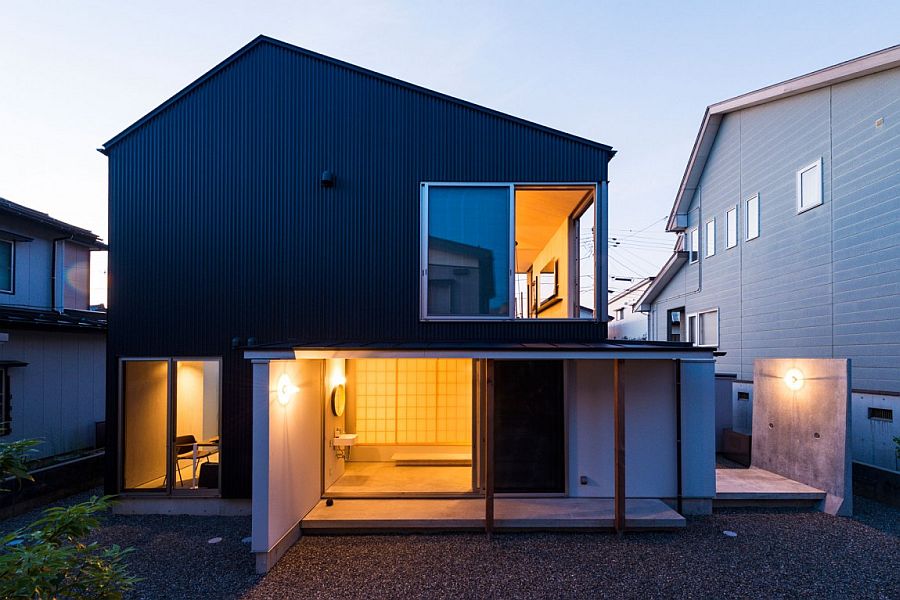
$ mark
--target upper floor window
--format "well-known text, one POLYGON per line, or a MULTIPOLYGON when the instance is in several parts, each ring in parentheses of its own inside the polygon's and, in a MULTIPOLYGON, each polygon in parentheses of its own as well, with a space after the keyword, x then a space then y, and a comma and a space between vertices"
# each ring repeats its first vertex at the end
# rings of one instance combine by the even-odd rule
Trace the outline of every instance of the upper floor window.
POLYGON ((715 255, 716 236, 715 219, 712 219, 706 223, 706 251, 705 256, 708 257, 715 255))
POLYGON ((822 160, 820 159, 798 171, 796 177, 797 199, 797 206, 798 214, 822 204, 823 200, 822 187, 822 160))
POLYGON ((0 292, 5 293, 13 293, 14 289, 14 271, 15 249, 13 241, 0 240, 0 292))
POLYGON ((718 309, 712 309, 692 314, 687 315, 687 331, 688 337, 687 341, 699 346, 710 346, 714 347, 719 345, 719 334, 718 309))
POLYGON ((746 240, 748 241, 759 237, 760 231, 760 216, 759 195, 757 194, 746 200, 746 220, 747 224, 746 229, 746 240))
POLYGON ((737 244, 738 227, 737 224, 737 206, 730 208, 726 213, 726 249, 734 248, 737 244))
POLYGON ((624 320, 625 316, 625 311, 624 307, 622 308, 617 308, 615 311, 615 319, 618 320, 624 320))
POLYGON ((693 228, 688 232, 689 242, 689 259, 690 263, 698 262, 699 258, 699 232, 697 228, 693 228))
POLYGON ((540 186, 505 184, 422 184, 421 318, 443 320, 557 318, 593 318, 595 305, 596 247, 594 200, 597 186, 579 185, 540 186))

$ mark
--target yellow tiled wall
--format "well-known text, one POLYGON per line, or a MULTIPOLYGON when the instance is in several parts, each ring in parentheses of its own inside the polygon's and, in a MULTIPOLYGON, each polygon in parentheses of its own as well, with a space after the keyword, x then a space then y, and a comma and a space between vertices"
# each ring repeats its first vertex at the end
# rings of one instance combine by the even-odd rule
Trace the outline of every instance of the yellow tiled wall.
POLYGON ((358 359, 353 361, 354 380, 347 383, 355 387, 356 410, 356 432, 362 444, 425 444, 470 445, 472 424, 472 361, 465 359, 358 359))

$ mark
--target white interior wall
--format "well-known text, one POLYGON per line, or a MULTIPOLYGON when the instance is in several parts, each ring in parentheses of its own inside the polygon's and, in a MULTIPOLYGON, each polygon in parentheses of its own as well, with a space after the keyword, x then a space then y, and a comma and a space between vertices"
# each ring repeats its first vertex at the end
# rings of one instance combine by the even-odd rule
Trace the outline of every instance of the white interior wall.
MULTIPOLYGON (((338 458, 331 442, 337 428, 343 432, 347 432, 346 421, 347 411, 340 417, 334 415, 332 408, 332 393, 337 384, 346 384, 346 359, 327 359, 324 363, 323 405, 324 415, 323 445, 324 449, 324 485, 326 489, 344 474, 345 462, 344 458, 338 458)), ((345 390, 350 386, 345 386, 345 390)))
POLYGON ((303 360, 260 362, 253 364, 253 473, 252 496, 252 552, 264 555, 273 551, 282 539, 289 544, 291 535, 298 535, 296 527, 305 514, 312 509, 321 497, 323 399, 323 361, 303 360), (282 374, 288 375, 292 384, 298 388, 284 405, 279 402, 276 386, 282 374))

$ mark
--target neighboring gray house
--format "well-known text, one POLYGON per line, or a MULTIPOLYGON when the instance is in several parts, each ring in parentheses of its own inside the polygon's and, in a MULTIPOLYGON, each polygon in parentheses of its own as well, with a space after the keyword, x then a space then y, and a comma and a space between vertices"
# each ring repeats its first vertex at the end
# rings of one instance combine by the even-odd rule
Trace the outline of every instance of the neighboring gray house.
POLYGON ((97 446, 97 423, 105 420, 105 368, 106 312, 89 310, 90 251, 106 249, 95 234, 52 218, 45 214, 0 198, 0 442, 36 437, 44 441, 38 448, 39 456, 51 456, 97 446))
POLYGON ((608 338, 626 340, 649 340, 647 315, 634 311, 637 302, 655 278, 649 277, 631 283, 629 287, 612 295, 608 302, 608 312, 611 319, 608 323, 608 338))
POLYGON ((754 359, 765 357, 850 357, 855 398, 866 397, 867 407, 854 407, 854 459, 896 469, 890 435, 900 435, 899 395, 900 391, 900 46, 896 46, 708 106, 666 227, 679 236, 677 249, 640 301, 637 309, 649 313, 651 340, 689 340, 725 352, 717 360, 717 373, 735 373, 740 386, 752 383, 754 359))

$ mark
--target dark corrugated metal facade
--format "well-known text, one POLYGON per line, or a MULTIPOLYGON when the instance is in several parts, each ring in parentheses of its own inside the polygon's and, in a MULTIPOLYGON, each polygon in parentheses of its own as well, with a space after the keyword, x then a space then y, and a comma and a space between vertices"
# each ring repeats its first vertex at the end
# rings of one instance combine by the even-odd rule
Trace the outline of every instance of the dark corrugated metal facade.
MULTIPOLYGON (((419 319, 419 188, 422 181, 501 182, 606 182, 610 149, 496 114, 263 39, 252 43, 234 59, 151 117, 109 142, 109 262, 108 424, 118 422, 118 359, 125 356, 223 357, 222 418, 223 496, 249 497, 251 477, 251 415, 250 364, 231 345, 232 338, 255 338, 261 345, 290 339, 341 342, 527 341, 552 342, 604 340, 605 325, 591 322, 512 322, 422 323, 419 319), (320 175, 326 168, 336 175, 335 187, 321 188, 320 175)), ((115 482, 118 468, 115 452, 108 452, 108 482, 115 482)), ((116 427, 110 427, 109 450, 116 449, 116 427)))

